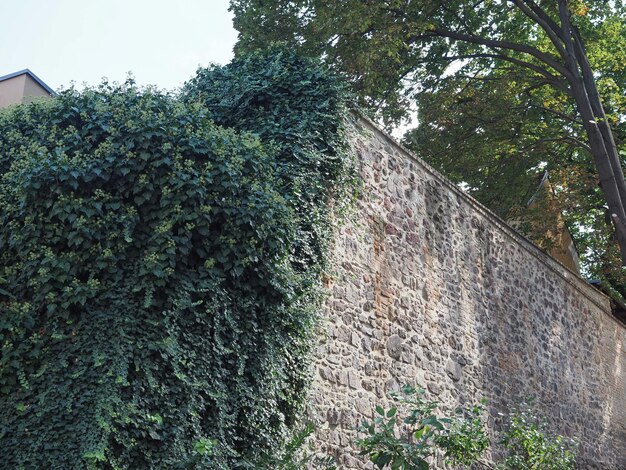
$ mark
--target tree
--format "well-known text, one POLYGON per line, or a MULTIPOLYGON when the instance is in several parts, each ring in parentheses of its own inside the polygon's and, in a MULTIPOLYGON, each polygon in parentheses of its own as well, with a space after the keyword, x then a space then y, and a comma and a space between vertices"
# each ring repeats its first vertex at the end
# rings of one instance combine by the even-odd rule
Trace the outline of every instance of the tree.
MULTIPOLYGON (((549 137, 569 141, 584 149, 591 156, 614 229, 614 235, 620 248, 622 264, 626 264, 626 185, 619 154, 612 128, 621 118, 606 112, 597 81, 608 77, 594 72, 587 48, 587 42, 601 42, 599 31, 610 34, 618 44, 622 44, 624 4, 621 0, 598 0, 588 5, 581 0, 421 0, 350 0, 330 2, 317 0, 280 0, 269 4, 260 0, 233 0, 230 5, 235 14, 235 25, 240 31, 239 50, 261 47, 272 41, 283 40, 298 46, 304 53, 322 54, 330 63, 348 74, 364 104, 379 111, 388 122, 394 122, 404 115, 414 97, 440 90, 450 75, 467 84, 484 79, 485 75, 515 71, 523 77, 519 82, 534 90, 550 88, 554 101, 545 104, 543 112, 558 116, 564 106, 574 112, 564 114, 575 119, 561 129, 568 133, 549 137), (580 127, 584 131, 583 140, 575 131, 580 127), (608 23, 616 26, 612 31, 602 27, 608 23)), ((525 88, 516 88, 517 93, 523 93, 525 88)))
MULTIPOLYGON (((421 119, 417 127, 406 133, 403 143, 455 182, 462 184, 465 190, 506 220, 517 220, 538 214, 529 214, 528 202, 537 190, 540 179, 547 170, 555 193, 552 202, 564 216, 579 252, 584 275, 603 280, 626 296, 626 286, 605 205, 592 162, 585 149, 578 141, 585 131, 577 121, 573 106, 563 100, 549 87, 534 89, 521 70, 491 72, 469 83, 462 77, 452 76, 444 79, 438 90, 422 94, 416 99, 421 119)), ((528 237, 547 249, 551 241, 545 239, 546 232, 531 226, 517 226, 528 237)), ((599 81, 601 88, 609 94, 614 83, 613 78, 599 81)), ((598 59, 599 43, 590 54, 594 60, 598 59)), ((610 100, 611 109, 619 109, 620 104, 610 100)), ((616 130, 623 133, 623 126, 617 126, 616 130)))

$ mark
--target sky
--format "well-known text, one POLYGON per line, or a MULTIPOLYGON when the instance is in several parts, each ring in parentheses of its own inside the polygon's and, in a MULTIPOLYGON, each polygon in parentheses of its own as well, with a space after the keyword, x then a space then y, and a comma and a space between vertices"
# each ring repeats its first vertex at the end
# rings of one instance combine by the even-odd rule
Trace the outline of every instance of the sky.
POLYGON ((83 84, 96 85, 105 77, 110 81, 124 81, 130 72, 139 85, 155 85, 160 88, 175 89, 192 77, 198 67, 213 63, 226 64, 232 57, 232 48, 236 40, 236 32, 232 26, 232 15, 227 10, 229 0, 0 0, 0 16, 2 20, 0 31, 0 76, 28 68, 53 89, 68 88, 73 81, 80 88, 83 84))

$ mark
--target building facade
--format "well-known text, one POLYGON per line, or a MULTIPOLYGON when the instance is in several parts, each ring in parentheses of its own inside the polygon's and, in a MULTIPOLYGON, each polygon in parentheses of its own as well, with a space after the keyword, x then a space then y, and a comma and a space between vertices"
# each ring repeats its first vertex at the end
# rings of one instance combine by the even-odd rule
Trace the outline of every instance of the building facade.
POLYGON ((0 77, 0 108, 16 104, 22 104, 27 103, 39 97, 47 97, 54 96, 55 92, 32 72, 28 68, 20 71, 16 72, 0 77))

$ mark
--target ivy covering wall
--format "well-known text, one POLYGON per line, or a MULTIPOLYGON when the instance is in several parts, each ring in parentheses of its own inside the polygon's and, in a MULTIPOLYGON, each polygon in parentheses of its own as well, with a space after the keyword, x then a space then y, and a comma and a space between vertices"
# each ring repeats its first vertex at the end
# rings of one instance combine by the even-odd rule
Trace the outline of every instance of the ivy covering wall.
POLYGON ((136 86, 131 82, 78 91, 70 89, 53 99, 0 111, 0 451, 3 467, 15 469, 152 468, 244 468, 279 445, 300 412, 307 385, 310 338, 322 297, 321 276, 325 269, 332 203, 350 192, 351 171, 343 142, 344 94, 334 78, 317 64, 276 48, 267 53, 246 56, 228 65, 200 70, 178 96, 136 86))

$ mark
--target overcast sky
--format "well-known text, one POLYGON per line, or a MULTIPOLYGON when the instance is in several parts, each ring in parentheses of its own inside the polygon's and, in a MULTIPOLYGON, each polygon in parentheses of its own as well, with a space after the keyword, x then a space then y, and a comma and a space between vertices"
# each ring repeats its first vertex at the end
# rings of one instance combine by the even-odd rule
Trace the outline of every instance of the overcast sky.
POLYGON ((103 77, 122 82, 130 71, 139 84, 171 89, 179 86, 193 75, 198 66, 212 63, 226 64, 232 57, 232 48, 236 40, 236 33, 232 27, 232 16, 227 10, 229 0, 0 0, 0 15, 2 22, 0 29, 0 76, 28 68, 52 88, 68 87, 73 80, 78 86, 84 82, 91 85, 99 83, 103 77))

